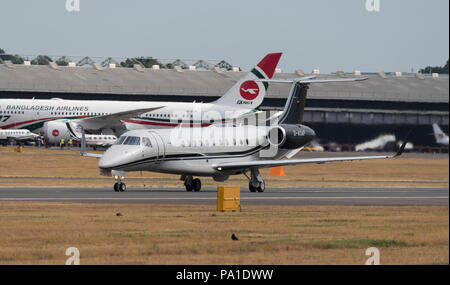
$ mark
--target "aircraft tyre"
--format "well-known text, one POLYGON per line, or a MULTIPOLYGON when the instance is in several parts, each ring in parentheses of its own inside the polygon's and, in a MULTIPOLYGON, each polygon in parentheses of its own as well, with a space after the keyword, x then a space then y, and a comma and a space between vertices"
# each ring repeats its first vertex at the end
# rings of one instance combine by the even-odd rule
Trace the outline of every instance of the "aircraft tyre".
POLYGON ((119 183, 115 183, 114 186, 114 190, 115 192, 119 192, 119 185, 118 187, 119 183))
POLYGON ((263 180, 258 187, 255 189, 259 192, 264 192, 265 188, 265 183, 263 180))
POLYGON ((256 187, 253 186, 251 182, 249 184, 249 188, 250 192, 256 192, 257 190, 256 191, 256 187))
POLYGON ((197 178, 195 180, 194 178, 192 185, 193 189, 195 192, 199 192, 201 189, 201 180, 197 178))
POLYGON ((119 183, 118 188, 120 192, 125 192, 126 190, 126 184, 124 183, 119 183))

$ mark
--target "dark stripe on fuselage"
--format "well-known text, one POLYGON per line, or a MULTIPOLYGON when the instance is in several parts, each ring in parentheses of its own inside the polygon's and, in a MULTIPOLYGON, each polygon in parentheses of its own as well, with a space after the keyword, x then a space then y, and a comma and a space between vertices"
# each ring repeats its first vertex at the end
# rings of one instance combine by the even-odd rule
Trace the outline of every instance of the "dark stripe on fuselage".
POLYGON ((251 155, 267 147, 259 146, 245 151, 237 152, 228 152, 205 154, 179 154, 169 155, 158 157, 155 156, 137 161, 124 164, 111 168, 114 169, 118 169, 126 167, 130 167, 157 161, 164 162, 168 161, 181 160, 215 159, 220 158, 230 158, 243 157, 251 155))

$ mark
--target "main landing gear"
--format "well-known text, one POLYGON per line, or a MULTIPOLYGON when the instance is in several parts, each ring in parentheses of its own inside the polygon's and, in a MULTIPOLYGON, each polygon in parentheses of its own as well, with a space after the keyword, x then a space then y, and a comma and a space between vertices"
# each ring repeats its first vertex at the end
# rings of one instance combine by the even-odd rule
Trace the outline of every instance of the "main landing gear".
POLYGON ((261 175, 260 174, 258 169, 251 169, 251 177, 248 177, 244 172, 244 174, 249 180, 249 188, 250 192, 264 192, 265 188, 265 183, 261 175))
POLYGON ((201 190, 201 181, 199 178, 195 178, 195 180, 192 176, 188 175, 183 175, 180 180, 184 180, 184 184, 186 189, 186 191, 191 192, 193 191, 198 192, 201 190))

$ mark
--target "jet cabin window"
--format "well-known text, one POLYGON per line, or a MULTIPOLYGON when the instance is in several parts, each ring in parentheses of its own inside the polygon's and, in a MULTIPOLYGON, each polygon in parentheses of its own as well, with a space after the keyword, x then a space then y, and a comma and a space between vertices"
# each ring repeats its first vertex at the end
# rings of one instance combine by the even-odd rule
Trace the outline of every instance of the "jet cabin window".
POLYGON ((124 143, 122 144, 127 145, 140 145, 140 137, 130 136, 124 141, 124 143))
POLYGON ((117 145, 121 145, 127 137, 125 136, 121 136, 121 138, 120 136, 118 140, 115 140, 117 141, 113 144, 117 145))

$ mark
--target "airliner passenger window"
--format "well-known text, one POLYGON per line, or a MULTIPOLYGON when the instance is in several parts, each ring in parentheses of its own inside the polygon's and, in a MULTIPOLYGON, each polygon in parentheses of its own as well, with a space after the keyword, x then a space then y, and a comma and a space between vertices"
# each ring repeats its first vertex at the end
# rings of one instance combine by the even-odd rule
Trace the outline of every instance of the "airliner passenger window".
POLYGON ((124 141, 125 146, 126 145, 140 145, 140 137, 130 136, 124 141))
POLYGON ((152 147, 152 145, 150 139, 146 137, 142 137, 142 142, 143 146, 148 147, 152 147))

